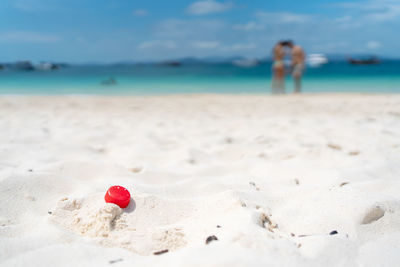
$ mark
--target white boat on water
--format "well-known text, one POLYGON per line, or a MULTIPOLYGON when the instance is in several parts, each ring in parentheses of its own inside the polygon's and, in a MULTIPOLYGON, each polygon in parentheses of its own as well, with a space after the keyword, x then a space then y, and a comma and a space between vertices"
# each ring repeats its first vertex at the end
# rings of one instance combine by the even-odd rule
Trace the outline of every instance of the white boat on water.
POLYGON ((310 54, 306 59, 306 63, 311 67, 318 67, 324 64, 327 64, 328 62, 328 61, 327 57, 323 54, 310 54))
POLYGON ((55 64, 50 62, 42 62, 34 66, 35 70, 43 71, 47 71, 56 69, 59 67, 55 64))

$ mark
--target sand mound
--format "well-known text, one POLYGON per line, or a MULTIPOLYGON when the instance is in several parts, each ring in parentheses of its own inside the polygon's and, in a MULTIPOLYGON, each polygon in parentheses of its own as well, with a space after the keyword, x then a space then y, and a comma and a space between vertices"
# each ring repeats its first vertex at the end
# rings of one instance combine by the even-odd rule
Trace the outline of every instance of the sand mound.
POLYGON ((56 221, 63 226, 83 235, 94 237, 108 237, 112 229, 116 227, 121 227, 121 223, 118 219, 122 212, 121 208, 114 204, 105 203, 102 207, 89 209, 82 208, 83 201, 75 199, 62 198, 58 204, 56 209, 53 214, 56 221))
MULTIPOLYGON (((133 200, 128 207, 124 210, 120 208, 115 204, 105 203, 100 194, 89 198, 81 199, 74 199, 64 198, 59 201, 56 208, 52 214, 51 219, 56 223, 67 229, 83 236, 91 237, 98 242, 103 245, 124 248, 142 254, 148 254, 160 250, 167 249, 173 251, 186 245, 185 235, 181 229, 168 226, 172 222, 170 218, 163 218, 161 213, 157 218, 150 219, 154 214, 155 202, 150 200, 148 204, 141 206, 140 210, 148 210, 147 215, 142 212, 133 213, 136 204, 133 200), (145 215, 140 219, 134 218, 145 215), (160 227, 154 228, 156 224, 160 227)), ((138 202, 145 202, 150 199, 145 199, 138 202)), ((177 217, 172 216, 175 222, 177 217)))

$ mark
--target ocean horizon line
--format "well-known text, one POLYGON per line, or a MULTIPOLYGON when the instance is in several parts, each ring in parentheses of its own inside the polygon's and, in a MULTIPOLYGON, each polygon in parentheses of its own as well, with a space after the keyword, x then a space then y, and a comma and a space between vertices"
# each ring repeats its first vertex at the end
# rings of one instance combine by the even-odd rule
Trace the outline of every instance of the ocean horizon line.
MULTIPOLYGON (((160 64, 172 62, 178 62, 182 64, 215 64, 232 63, 232 61, 239 60, 251 59, 259 61, 261 63, 269 63, 273 62, 273 58, 270 56, 259 57, 261 56, 248 56, 244 55, 228 56, 216 56, 195 57, 197 56, 176 57, 155 59, 142 59, 144 60, 127 59, 104 61, 105 60, 91 61, 80 61, 82 62, 64 60, 52 59, 32 60, 28 58, 22 58, 4 61, 0 61, 0 65, 13 64, 19 62, 26 62, 37 63, 50 62, 60 64, 65 64, 73 66, 104 66, 121 65, 156 64, 160 64)), ((350 58, 363 58, 374 57, 378 58, 382 61, 400 61, 400 56, 392 56, 362 53, 349 55, 350 54, 336 54, 324 53, 309 53, 309 55, 316 54, 323 54, 331 62, 345 62, 350 58)))

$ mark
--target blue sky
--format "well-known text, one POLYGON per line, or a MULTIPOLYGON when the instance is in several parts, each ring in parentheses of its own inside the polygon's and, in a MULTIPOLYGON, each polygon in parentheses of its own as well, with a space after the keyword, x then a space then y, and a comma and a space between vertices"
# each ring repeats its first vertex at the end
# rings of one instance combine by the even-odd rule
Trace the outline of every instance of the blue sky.
POLYGON ((400 0, 335 1, 325 0, 314 1, 310 0, 303 1, 231 0, 169 0, 144 1, 132 0, 0 0, 0 62, 5 62, 25 59, 34 61, 47 60, 69 62, 106 62, 160 60, 184 57, 234 56, 259 57, 268 56, 274 43, 280 39, 289 38, 303 46, 308 53, 371 54, 400 57, 399 43, 400 39, 400 0))

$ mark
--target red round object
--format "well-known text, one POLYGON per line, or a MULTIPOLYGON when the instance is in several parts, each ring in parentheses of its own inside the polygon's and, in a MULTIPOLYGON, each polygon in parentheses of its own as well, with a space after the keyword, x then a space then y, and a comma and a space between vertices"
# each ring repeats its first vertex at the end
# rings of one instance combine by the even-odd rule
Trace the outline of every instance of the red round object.
POLYGON ((125 188, 121 186, 111 186, 107 191, 105 195, 105 199, 106 203, 112 203, 117 205, 121 208, 126 208, 128 205, 130 201, 130 195, 129 191, 125 188))

